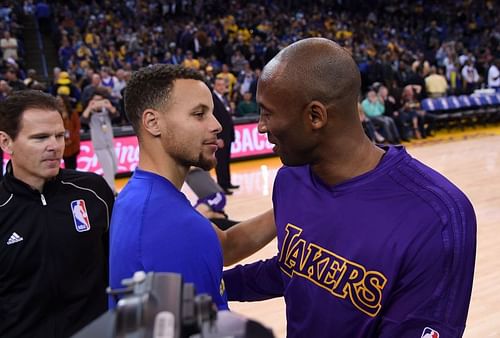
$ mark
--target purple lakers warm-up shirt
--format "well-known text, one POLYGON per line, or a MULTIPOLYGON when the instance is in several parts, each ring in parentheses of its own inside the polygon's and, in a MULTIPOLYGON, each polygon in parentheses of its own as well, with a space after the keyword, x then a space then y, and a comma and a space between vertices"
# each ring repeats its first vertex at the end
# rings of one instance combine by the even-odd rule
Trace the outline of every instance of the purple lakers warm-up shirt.
POLYGON ((245 301, 260 300, 283 295, 286 301, 287 337, 350 337, 460 337, 464 331, 472 285, 476 245, 476 221, 473 207, 465 195, 443 176, 413 158, 401 147, 389 147, 380 163, 374 170, 335 186, 327 186, 306 166, 281 168, 275 180, 273 198, 278 238, 279 255, 269 260, 235 268, 224 273, 229 300, 245 301))

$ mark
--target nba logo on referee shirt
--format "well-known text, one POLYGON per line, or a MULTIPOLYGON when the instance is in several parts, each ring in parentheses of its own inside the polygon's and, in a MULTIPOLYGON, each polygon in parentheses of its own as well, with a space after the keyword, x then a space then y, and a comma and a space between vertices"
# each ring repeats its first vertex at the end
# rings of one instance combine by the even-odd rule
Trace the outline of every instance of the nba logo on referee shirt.
POLYGON ((71 210, 72 210, 75 227, 78 232, 84 232, 90 230, 90 224, 85 203, 85 201, 83 200, 75 200, 71 202, 71 210))
POLYGON ((439 333, 433 329, 426 327, 423 331, 421 338, 439 338, 439 333))

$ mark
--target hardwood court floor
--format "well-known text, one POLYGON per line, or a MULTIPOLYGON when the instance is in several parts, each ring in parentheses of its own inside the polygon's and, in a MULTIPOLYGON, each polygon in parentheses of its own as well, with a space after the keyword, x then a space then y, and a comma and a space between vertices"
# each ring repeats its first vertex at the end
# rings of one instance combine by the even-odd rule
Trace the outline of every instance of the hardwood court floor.
MULTIPOLYGON (((406 144, 408 152, 418 159, 442 173, 464 191, 471 200, 476 212, 478 227, 478 242, 475 275, 471 305, 464 337, 468 338, 487 337, 500 337, 500 240, 499 236, 500 230, 500 127, 478 128, 464 131, 440 132, 437 136, 421 141, 406 144)), ((228 197, 227 211, 232 219, 243 220, 271 208, 272 183, 280 164, 279 158, 270 158, 241 162, 232 164, 233 183, 241 185, 234 195, 228 197)), ((250 303, 229 303, 232 310, 259 321, 272 329, 277 337, 285 337, 286 327, 283 299, 279 299, 250 303)), ((272 257, 278 248, 274 239, 270 244, 243 262, 248 262, 272 257)), ((194 194, 185 186, 183 190, 189 198, 194 200, 194 194)), ((126 181, 122 179, 117 184, 122 185, 126 181)))

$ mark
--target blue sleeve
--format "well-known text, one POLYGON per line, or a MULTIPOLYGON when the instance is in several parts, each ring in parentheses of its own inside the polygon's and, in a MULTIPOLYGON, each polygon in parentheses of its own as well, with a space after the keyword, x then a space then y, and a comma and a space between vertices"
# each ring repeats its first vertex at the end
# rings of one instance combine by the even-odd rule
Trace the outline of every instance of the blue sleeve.
POLYGON ((284 286, 281 273, 278 264, 278 257, 276 256, 271 259, 260 261, 246 265, 239 265, 232 269, 224 271, 224 280, 229 301, 258 301, 283 296, 284 294, 284 286))

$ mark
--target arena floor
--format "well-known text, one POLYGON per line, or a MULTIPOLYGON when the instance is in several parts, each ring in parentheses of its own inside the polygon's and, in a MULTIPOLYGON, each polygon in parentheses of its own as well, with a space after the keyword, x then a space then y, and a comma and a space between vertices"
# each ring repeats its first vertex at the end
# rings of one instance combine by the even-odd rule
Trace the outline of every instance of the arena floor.
MULTIPOLYGON (((499 257, 500 209, 500 126, 469 128, 465 130, 441 131, 436 136, 423 140, 414 141, 405 145, 412 155, 442 173, 463 190, 471 200, 476 212, 478 225, 478 242, 475 277, 471 305, 464 337, 500 337, 500 261, 499 257)), ((233 183, 241 186, 232 196, 228 196, 227 212, 232 219, 243 220, 272 207, 271 197, 273 180, 280 165, 279 159, 275 157, 234 163, 231 168, 233 183)), ((284 301, 280 298, 267 301, 251 303, 230 303, 231 309, 248 317, 255 319, 272 328, 277 337, 285 337, 285 328, 284 301)), ((276 241, 274 240, 259 252, 243 262, 249 262, 274 256, 276 249, 276 241)), ((194 200, 194 195, 186 185, 183 189, 189 199, 194 200)), ((117 184, 120 189, 126 183, 127 179, 118 179, 117 184)))

